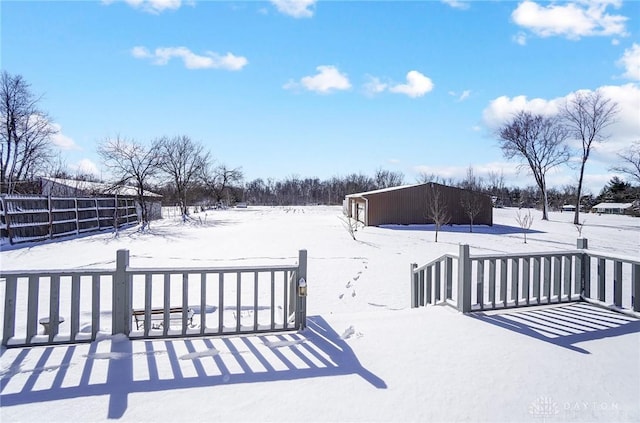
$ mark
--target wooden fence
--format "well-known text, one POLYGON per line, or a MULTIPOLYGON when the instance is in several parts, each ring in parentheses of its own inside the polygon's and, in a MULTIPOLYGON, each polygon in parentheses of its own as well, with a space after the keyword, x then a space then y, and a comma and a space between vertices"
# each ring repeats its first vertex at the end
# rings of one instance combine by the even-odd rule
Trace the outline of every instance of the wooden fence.
POLYGON ((23 242, 37 241, 106 229, 117 228, 138 222, 135 200, 130 198, 114 197, 79 198, 61 198, 42 196, 7 196, 0 197, 0 240, 11 244, 23 242))
POLYGON ((587 249, 587 239, 578 239, 577 250, 548 252, 478 255, 470 255, 469 245, 460 245, 459 256, 445 255, 422 266, 411 264, 411 306, 416 307, 441 303, 453 306, 465 313, 469 312, 577 301, 586 301, 619 311, 640 316, 640 261, 637 259, 593 252, 587 249))
POLYGON ((129 250, 118 250, 115 269, 12 271, 0 271, 0 295, 4 294, 4 308, 1 340, 4 346, 11 347, 86 342, 94 341, 100 334, 124 334, 131 338, 159 338, 224 335, 298 330, 306 327, 306 296, 307 250, 300 250, 297 264, 275 266, 208 268, 137 268, 129 266, 129 250))

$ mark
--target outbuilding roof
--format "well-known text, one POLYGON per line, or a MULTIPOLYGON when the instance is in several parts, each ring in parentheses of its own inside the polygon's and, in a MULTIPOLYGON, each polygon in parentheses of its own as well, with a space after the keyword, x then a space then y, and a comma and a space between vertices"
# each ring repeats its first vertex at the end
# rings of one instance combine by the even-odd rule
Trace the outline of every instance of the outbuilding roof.
MULTIPOLYGON (((117 195, 134 197, 137 196, 137 192, 136 187, 125 185, 119 185, 115 186, 111 184, 106 183, 86 181, 69 179, 59 178, 43 177, 42 179, 46 181, 83 192, 106 195, 117 195)), ((145 190, 144 197, 152 197, 161 198, 162 195, 145 190)))

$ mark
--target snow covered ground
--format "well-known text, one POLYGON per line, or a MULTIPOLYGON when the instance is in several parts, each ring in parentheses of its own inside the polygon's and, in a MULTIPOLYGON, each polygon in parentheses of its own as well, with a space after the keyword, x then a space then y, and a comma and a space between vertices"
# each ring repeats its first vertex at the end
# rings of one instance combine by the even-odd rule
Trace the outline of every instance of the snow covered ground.
MULTIPOLYGON (((530 309, 515 312, 467 316, 447 307, 410 308, 409 264, 422 264, 445 253, 457 254, 459 243, 470 244, 471 253, 563 250, 575 248, 578 232, 569 213, 551 213, 549 222, 541 221, 539 212, 531 212, 535 219, 525 245, 515 218, 518 209, 494 209, 494 227, 446 227, 435 244, 433 226, 398 226, 361 228, 353 241, 343 226, 340 207, 311 207, 253 207, 194 214, 195 221, 185 222, 173 217, 152 224, 150 233, 140 233, 134 227, 118 234, 102 233, 63 241, 5 249, 0 254, 2 269, 102 268, 114 266, 116 249, 129 248, 132 266, 204 266, 282 264, 295 263, 300 249, 308 250, 309 328, 299 333, 248 337, 139 341, 107 336, 92 344, 2 350, 0 374, 0 420, 7 421, 255 421, 640 421, 640 321, 582 304, 530 309)), ((640 257, 640 218, 588 215, 582 216, 590 250, 640 257)))

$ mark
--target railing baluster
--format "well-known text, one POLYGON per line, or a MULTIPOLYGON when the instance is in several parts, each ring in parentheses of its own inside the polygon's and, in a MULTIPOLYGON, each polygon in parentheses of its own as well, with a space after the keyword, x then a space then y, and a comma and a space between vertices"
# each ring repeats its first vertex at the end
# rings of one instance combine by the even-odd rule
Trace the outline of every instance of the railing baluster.
POLYGON ((614 305, 618 307, 622 307, 622 262, 618 260, 614 261, 614 279, 613 283, 614 291, 614 305))
POLYGON ((476 260, 477 266, 477 302, 480 306, 480 310, 484 310, 484 260, 476 260))
POLYGON ((53 342, 55 337, 59 331, 59 321, 60 291, 60 274, 53 274, 50 279, 50 297, 49 320, 49 342, 53 342))
POLYGON ((496 302, 496 259, 489 259, 489 295, 491 302, 492 308, 495 308, 496 302))
POLYGON ((435 291, 436 303, 440 301, 441 301, 441 263, 440 261, 435 263, 434 267, 435 277, 435 291))
POLYGON ((606 285, 606 260, 603 258, 599 258, 597 267, 598 275, 598 300, 604 302, 606 297, 606 291, 605 293, 606 285))
MULTIPOLYGON (((145 274, 144 289, 144 307, 145 313, 144 322, 144 326, 143 328, 145 336, 148 336, 151 328, 151 320, 152 298, 152 274, 150 273, 145 274)), ((138 327, 135 328, 138 330, 138 327)), ((164 297, 167 298, 167 296, 164 297)))
POLYGON ((423 270, 419 272, 419 277, 417 293, 418 297, 418 305, 421 306, 425 306, 425 277, 424 270, 423 270))
POLYGON ((101 276, 96 274, 92 275, 92 308, 91 306, 92 313, 92 331, 91 340, 94 342, 100 329, 100 320, 101 312, 100 301, 100 292, 101 294, 100 284, 101 276))
POLYGON ((3 340, 2 345, 7 345, 7 341, 15 335, 16 304, 17 290, 17 276, 7 276, 5 284, 5 294, 4 315, 3 340))
POLYGON ((507 306, 507 259, 503 258, 504 259, 500 259, 500 300, 503 304, 503 308, 507 306))
POLYGON ((525 304, 528 305, 530 304, 530 261, 528 257, 523 257, 522 262, 522 288, 523 296, 525 300, 525 304))
POLYGON ((256 270, 254 273, 254 331, 258 331, 258 305, 259 307, 258 300, 258 273, 256 270))
MULTIPOLYGON (((275 272, 271 270, 270 293, 270 326, 271 330, 275 329, 275 272)), ((283 277, 286 282, 286 272, 283 272, 283 277)))
POLYGON ((433 296, 432 287, 433 289, 432 276, 432 270, 431 266, 426 268, 422 270, 426 275, 426 303, 428 304, 432 304, 433 296))
POLYGON ((218 276, 218 333, 223 333, 224 327, 224 273, 219 271, 218 276))
POLYGON ((70 328, 70 339, 75 342, 77 335, 79 332, 80 306, 80 274, 73 274, 71 282, 71 305, 70 328))
POLYGON ((183 335, 186 335, 188 327, 189 302, 188 288, 189 284, 189 273, 184 272, 182 276, 182 324, 181 326, 183 335))
POLYGON ((203 335, 205 334, 206 325, 207 307, 206 299, 207 297, 207 272, 201 272, 200 277, 200 311, 199 315, 200 323, 200 334, 203 335))
MULTIPOLYGON (((567 297, 567 301, 571 301, 572 297, 571 284, 572 269, 571 262, 571 256, 565 255, 563 258, 563 268, 564 288, 564 292, 567 297)), ((562 291, 561 294, 562 296, 562 291)))
POLYGON ((543 281, 544 291, 544 295, 546 298, 547 305, 551 302, 551 258, 546 256, 543 258, 544 264, 544 268, 543 266, 544 274, 543 281))
POLYGON ((540 279, 540 266, 541 262, 539 256, 534 256, 533 281, 533 294, 536 299, 536 303, 539 304, 541 303, 541 295, 540 290, 541 286, 540 279))
POLYGON ((40 276, 36 275, 30 275, 28 281, 29 286, 28 291, 28 301, 26 342, 30 343, 33 336, 37 334, 38 326, 38 322, 39 288, 39 284, 40 276))
MULTIPOLYGON (((171 305, 170 301, 171 297, 171 289, 170 284, 171 273, 164 273, 164 304, 163 327, 163 335, 166 337, 169 329, 169 315, 168 310, 170 309, 171 305)), ((146 319, 148 318, 145 317, 145 326, 150 326, 146 323, 151 321, 146 319)))
POLYGON ((236 277, 236 287, 237 293, 236 291, 237 296, 236 301, 236 331, 240 333, 241 327, 241 320, 242 304, 241 306, 242 300, 242 290, 241 292, 242 273, 238 270, 236 277))
POLYGON ((519 291, 519 258, 515 258, 511 260, 511 298, 515 303, 516 307, 519 303, 520 296, 519 291))
POLYGON ((446 299, 452 299, 452 294, 453 290, 452 285, 453 276, 452 265, 452 261, 453 261, 451 257, 447 256, 445 259, 445 269, 446 291, 446 299))
POLYGON ((561 269, 562 263, 560 257, 554 255, 553 260, 553 271, 554 275, 553 280, 553 292, 556 297, 556 302, 561 302, 561 273, 562 267, 561 269))

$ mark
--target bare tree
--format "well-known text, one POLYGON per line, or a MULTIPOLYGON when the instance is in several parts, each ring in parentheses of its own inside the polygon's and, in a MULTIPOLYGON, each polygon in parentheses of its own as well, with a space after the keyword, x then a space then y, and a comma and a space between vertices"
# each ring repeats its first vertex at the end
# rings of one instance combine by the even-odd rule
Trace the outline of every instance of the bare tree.
POLYGON ((568 161, 569 155, 569 150, 565 142, 568 135, 567 131, 557 118, 544 116, 526 111, 520 111, 506 125, 499 129, 498 135, 504 155, 509 159, 516 157, 526 162, 541 192, 543 207, 543 220, 548 220, 548 203, 546 179, 546 175, 549 170, 568 161))
POLYGON ((618 155, 622 162, 622 164, 611 168, 612 171, 622 173, 628 175, 640 185, 640 141, 636 141, 624 151, 618 155))
POLYGON ((203 167, 200 174, 200 178, 206 189, 214 195, 216 203, 223 200, 225 194, 229 195, 229 190, 234 184, 239 183, 243 180, 243 173, 241 168, 229 168, 225 163, 214 167, 211 163, 208 165, 203 167))
POLYGON ((431 182, 427 188, 427 193, 426 216, 434 222, 435 226, 435 242, 438 242, 438 234, 442 226, 448 224, 450 220, 450 215, 446 205, 445 199, 441 196, 441 191, 431 182))
POLYGON ((37 104, 41 98, 34 96, 30 89, 30 85, 19 75, 13 76, 3 70, 0 80, 0 112, 1 116, 0 129, 0 192, 7 193, 15 192, 17 183, 32 176, 52 158, 50 138, 57 132, 51 124, 47 114, 38 109, 37 104))
POLYGON ((608 138, 603 132, 606 128, 615 122, 615 116, 618 111, 618 105, 610 99, 605 97, 601 90, 586 93, 579 92, 570 100, 565 103, 562 112, 565 127, 569 130, 570 135, 577 140, 581 140, 581 162, 578 182, 576 206, 574 218, 574 224, 579 224, 579 217, 583 182, 585 166, 594 143, 606 140, 608 138))
POLYGON ((176 191, 178 199, 180 200, 181 214, 186 216, 188 208, 188 192, 193 188, 207 165, 209 158, 209 153, 205 151, 203 146, 193 141, 187 136, 182 135, 171 138, 165 137, 161 138, 158 143, 162 157, 159 167, 170 179, 176 191))
POLYGON ((137 199, 141 208, 141 218, 143 226, 148 226, 149 222, 149 216, 147 204, 145 200, 145 191, 151 180, 158 172, 161 158, 162 158, 158 141, 154 141, 150 146, 145 146, 133 140, 127 140, 117 137, 114 139, 108 139, 102 142, 98 148, 98 153, 102 159, 106 168, 109 169, 115 179, 114 186, 131 183, 135 186, 137 194, 137 199))
POLYGON ((473 225, 474 221, 477 216, 481 211, 483 207, 481 196, 481 194, 466 190, 461 193, 461 205, 465 213, 469 217, 470 223, 470 228, 469 232, 473 232, 473 225))
POLYGON ((524 242, 526 245, 527 241, 527 231, 531 228, 533 221, 530 210, 527 210, 527 214, 521 215, 519 211, 517 212, 516 216, 516 220, 521 228, 523 229, 524 238, 524 242))
POLYGON ((374 182, 377 189, 393 187, 402 185, 404 180, 404 175, 400 172, 396 172, 385 170, 380 168, 375 171, 374 182))

